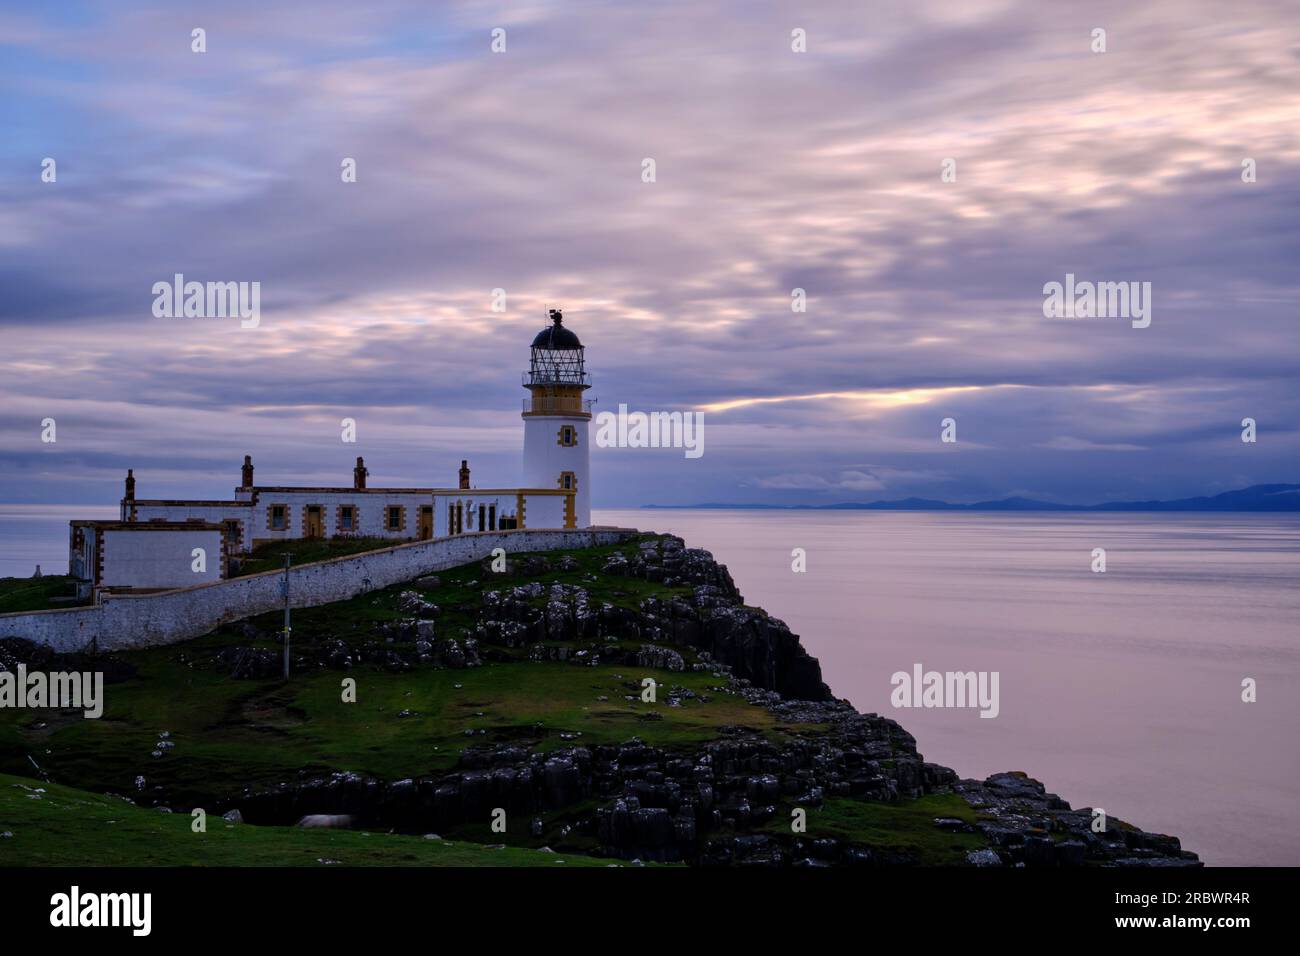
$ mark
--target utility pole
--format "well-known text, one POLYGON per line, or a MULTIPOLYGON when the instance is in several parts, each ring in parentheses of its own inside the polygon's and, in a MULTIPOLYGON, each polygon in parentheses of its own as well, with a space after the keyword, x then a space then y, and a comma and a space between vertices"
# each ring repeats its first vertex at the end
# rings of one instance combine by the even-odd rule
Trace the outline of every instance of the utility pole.
POLYGON ((291 635, 290 612, 290 590, 289 573, 291 558, 291 553, 283 553, 284 561, 284 575, 281 588, 284 599, 284 626, 283 630, 284 644, 283 677, 287 681, 290 675, 290 639, 291 635))

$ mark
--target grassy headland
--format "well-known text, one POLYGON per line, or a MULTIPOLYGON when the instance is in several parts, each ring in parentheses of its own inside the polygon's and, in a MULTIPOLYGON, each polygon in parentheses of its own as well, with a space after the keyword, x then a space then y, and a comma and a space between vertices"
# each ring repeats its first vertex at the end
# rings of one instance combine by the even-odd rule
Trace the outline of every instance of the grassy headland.
MULTIPOLYGON (((681 657, 673 670, 611 662, 583 664, 581 654, 630 659, 647 640, 607 634, 595 645, 589 640, 478 644, 481 666, 450 667, 413 662, 412 613, 428 618, 440 639, 472 640, 489 604, 485 592, 528 584, 526 600, 516 592, 514 610, 546 615, 554 584, 581 588, 590 607, 643 616, 647 598, 680 604, 694 600, 696 588, 678 580, 602 573, 616 553, 636 561, 640 542, 548 553, 538 569, 528 570, 529 555, 500 577, 478 562, 340 603, 293 612, 293 674, 286 683, 272 666, 265 676, 234 676, 230 662, 249 654, 279 660, 278 613, 228 625, 207 636, 179 645, 113 654, 102 719, 88 721, 79 712, 0 710, 0 773, 4 773, 0 818, 23 839, 0 847, 13 862, 61 864, 95 861, 133 865, 305 862, 326 858, 355 863, 554 865, 542 845, 571 854, 599 852, 595 814, 613 800, 593 793, 558 809, 513 818, 505 834, 491 832, 487 819, 441 828, 456 847, 416 838, 225 824, 217 814, 244 793, 348 771, 385 781, 438 777, 463 768, 463 756, 509 745, 531 754, 623 744, 631 739, 693 761, 710 742, 737 739, 801 746, 830 733, 831 726, 798 716, 784 719, 738 692, 737 685, 687 645, 671 645, 681 657), (208 834, 190 834, 188 808, 211 808, 208 834), (660 688, 657 702, 643 702, 641 680, 653 674, 660 688), (410 590, 437 608, 412 612, 410 590), (346 681, 355 681, 355 703, 342 699, 346 681), (516 851, 488 850, 470 844, 510 844, 516 851), (348 662, 340 666, 328 655, 346 647, 348 662), (175 810, 174 815, 144 807, 156 802, 175 810), (50 784, 34 782, 32 760, 50 784), (47 789, 39 801, 27 787, 47 789)), ((955 863, 986 842, 976 834, 943 832, 932 825, 936 816, 968 820, 970 809, 958 796, 946 794, 889 803, 836 795, 808 810, 808 839, 843 839, 917 862, 955 863)), ((723 824, 789 842, 792 793, 777 801, 770 823, 723 824)), ((301 559, 334 557, 346 552, 297 541, 301 559)))

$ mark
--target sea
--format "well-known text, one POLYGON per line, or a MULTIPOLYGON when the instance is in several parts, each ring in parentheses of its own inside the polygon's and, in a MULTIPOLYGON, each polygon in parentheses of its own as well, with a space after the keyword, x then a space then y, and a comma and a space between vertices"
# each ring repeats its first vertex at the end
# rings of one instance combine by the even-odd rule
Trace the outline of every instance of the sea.
POLYGON ((1009 770, 1025 771, 1075 806, 1099 808, 1147 830, 1174 834, 1209 865, 1300 865, 1300 634, 1300 515, 845 512, 641 509, 597 512, 594 522, 676 533, 726 564, 746 600, 785 621, 815 657, 831 690, 864 711, 890 716, 912 734, 925 757, 974 779, 1009 770), (894 707, 892 676, 920 665, 925 671, 998 672, 998 716, 981 719, 978 709, 894 707), (1243 680, 1255 681, 1256 702, 1243 702, 1243 680), (1097 548, 1105 550, 1105 572, 1093 571, 1097 548), (795 549, 803 549, 806 571, 795 571, 795 549))
MULTIPOLYGON (((1300 519, 1298 515, 838 512, 675 509, 597 510, 594 522, 677 534, 726 564, 747 601, 784 620, 821 664, 826 684, 861 710, 891 716, 913 735, 923 756, 975 779, 1008 770, 1025 771, 1076 807, 1092 807, 1151 831, 1174 834, 1209 865, 1300 865, 1300 829, 1293 814, 1300 803, 1300 519), (895 707, 893 676, 921 670, 998 673, 998 716, 983 719, 976 708, 895 707), (1254 682, 1255 701, 1243 701, 1244 681, 1254 682), (1098 548, 1105 550, 1105 571, 1096 571, 1098 548)), ((116 517, 116 506, 0 506, 0 576, 67 572, 67 520, 116 517)))

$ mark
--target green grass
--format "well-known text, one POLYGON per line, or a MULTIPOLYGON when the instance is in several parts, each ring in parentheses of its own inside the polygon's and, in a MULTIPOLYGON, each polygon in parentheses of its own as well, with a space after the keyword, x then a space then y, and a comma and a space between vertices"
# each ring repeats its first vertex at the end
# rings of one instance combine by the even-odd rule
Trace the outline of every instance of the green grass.
MULTIPOLYGON (((604 602, 634 610, 648 597, 670 598, 691 595, 693 588, 685 586, 668 587, 636 578, 606 577, 598 573, 614 552, 621 551, 630 556, 637 551, 636 542, 591 548, 549 552, 543 554, 553 566, 566 554, 575 560, 575 570, 564 572, 555 570, 530 578, 516 573, 494 574, 478 562, 436 573, 441 583, 437 588, 416 589, 411 582, 344 602, 293 611, 294 638, 313 639, 318 637, 369 634, 375 624, 406 616, 397 611, 397 595, 404 590, 417 590, 440 607, 440 633, 459 636, 459 630, 472 628, 482 607, 483 592, 540 581, 547 589, 554 583, 577 585, 587 589, 594 604, 604 602)), ((382 539, 341 539, 320 541, 296 541, 295 565, 378 547, 391 547, 395 542, 382 539)), ((248 561, 255 562, 240 574, 281 568, 284 547, 278 544, 261 547, 248 561)), ((279 629, 279 611, 254 618, 253 623, 269 631, 279 629)), ((223 631, 233 642, 238 629, 230 628, 223 631)), ((530 602, 544 608, 547 599, 543 597, 530 602)))
POLYGON ((284 553, 290 553, 293 565, 318 562, 368 551, 392 547, 415 539, 410 538, 400 539, 373 537, 340 537, 336 538, 298 539, 265 543, 241 558, 239 570, 235 576, 244 576, 283 568, 284 553))
MULTIPOLYGON (((494 574, 478 562, 436 573, 441 583, 435 588, 416 588, 410 582, 351 600, 293 612, 294 640, 312 641, 330 637, 357 639, 373 637, 376 625, 410 616, 398 610, 398 596, 405 590, 415 590, 440 607, 437 623, 439 636, 463 637, 471 634, 483 607, 483 593, 538 581, 548 590, 552 584, 576 585, 586 589, 593 607, 605 603, 634 610, 648 597, 667 599, 689 595, 693 589, 688 586, 669 587, 635 578, 606 577, 598 573, 616 550, 630 555, 638 549, 634 543, 545 553, 553 568, 563 556, 573 557, 576 569, 564 572, 554 570, 531 578, 516 573, 494 574)), ((253 618, 252 623, 269 633, 282 627, 279 611, 253 618)), ((527 649, 485 648, 500 657, 526 659, 527 649)), ((224 635, 227 643, 247 643, 235 626, 216 633, 219 639, 224 635)), ((539 608, 545 608, 548 599, 545 594, 528 602, 539 608)), ((688 649, 679 649, 689 662, 695 658, 688 649)))
MULTIPOLYGON (((935 827, 934 820, 940 817, 959 819, 972 824, 976 822, 976 811, 957 794, 929 794, 914 800, 890 803, 843 798, 828 798, 821 808, 807 808, 807 839, 835 838, 867 846, 877 851, 909 857, 923 865, 958 865, 964 863, 968 852, 988 846, 987 840, 979 833, 951 833, 935 827)), ((787 803, 778 809, 777 816, 763 828, 774 836, 792 837, 790 827, 792 804, 787 803)))
MULTIPOLYGON (((246 785, 270 785, 310 773, 350 770, 389 780, 444 772, 454 767, 465 747, 511 742, 547 750, 574 744, 619 743, 635 735, 658 747, 685 747, 716 738, 722 725, 741 725, 781 738, 786 732, 768 711, 711 688, 722 683, 708 671, 675 673, 616 665, 588 666, 526 662, 526 650, 482 646, 499 660, 463 671, 420 668, 399 675, 363 665, 352 671, 316 670, 295 675, 290 682, 235 680, 215 668, 212 658, 223 648, 256 646, 279 650, 276 644, 246 637, 241 623, 185 644, 119 654, 136 672, 131 679, 106 685, 104 717, 87 721, 80 714, 6 709, 0 712, 0 772, 31 773, 29 755, 57 780, 98 791, 134 792, 134 776, 141 774, 179 804, 238 793, 246 785), (710 698, 669 708, 666 691, 678 684, 710 698), (659 704, 640 702, 640 678, 653 675, 660 683, 659 704), (170 731, 175 746, 159 759, 150 756, 161 731, 170 731), (341 682, 346 676, 358 681, 357 703, 341 702, 341 682), (401 710, 415 711, 415 717, 397 718, 401 710), (465 729, 486 731, 466 737, 465 729)), ((531 578, 492 574, 476 563, 440 573, 440 585, 422 593, 440 606, 438 633, 458 637, 472 627, 481 608, 483 590, 529 582, 581 584, 595 601, 622 602, 634 607, 649 593, 664 597, 688 591, 631 579, 603 577, 589 581, 618 546, 571 551, 578 569, 531 578)), ((376 626, 401 617, 397 599, 408 583, 332 605, 293 611, 294 643, 301 648, 326 638, 341 637, 355 644, 376 638, 376 626)), ((276 613, 252 620, 268 637, 281 626, 276 613)))
POLYGON ((105 687, 104 717, 93 721, 71 712, 5 710, 0 713, 0 771, 28 772, 28 754, 57 779, 98 790, 129 792, 138 773, 180 800, 238 793, 245 784, 270 784, 295 778, 299 771, 351 770, 391 780, 450 770, 466 746, 516 741, 546 750, 573 744, 617 743, 636 735, 656 746, 685 746, 716 738, 719 726, 733 724, 776 733, 775 717, 735 696, 713 693, 711 702, 687 701, 679 708, 665 704, 667 686, 682 685, 707 695, 714 680, 708 673, 675 674, 616 666, 585 667, 559 663, 506 663, 465 670, 418 670, 400 675, 362 668, 353 672, 319 671, 289 681, 239 681, 151 652, 133 656, 137 677, 105 687), (649 674, 662 682, 658 704, 641 703, 639 679, 649 674), (149 756, 161 731, 168 730, 176 746, 159 759, 149 756), (345 676, 357 680, 357 702, 342 703, 340 685, 345 676), (664 715, 659 721, 639 719, 650 712, 664 715), (562 738, 561 733, 581 733, 573 742, 562 738), (468 738, 465 729, 487 731, 468 738), (416 716, 398 718, 404 708, 416 716))
POLYGON ((101 795, 22 777, 0 774, 0 831, 12 832, 12 837, 0 837, 0 866, 318 866, 334 864, 353 866, 432 866, 577 867, 608 866, 610 861, 566 853, 549 853, 509 846, 498 848, 455 840, 445 841, 375 832, 229 824, 216 814, 207 816, 205 833, 194 833, 190 814, 171 814, 136 807, 117 797, 101 795))
POLYGON ((79 606, 88 602, 74 600, 73 578, 65 575, 46 575, 40 578, 0 578, 0 614, 79 606), (68 600, 55 600, 64 597, 68 600))
MULTIPOLYGON (((261 636, 248 637, 241 622, 184 644, 117 654, 133 675, 105 686, 103 718, 89 721, 76 712, 0 709, 0 773, 31 774, 30 755, 53 780, 94 793, 136 794, 135 775, 146 777, 148 794, 160 786, 169 806, 180 809, 234 799, 247 785, 256 788, 346 769, 388 780, 439 774, 455 768, 465 748, 510 743, 545 751, 562 747, 620 743, 636 735, 652 746, 685 750, 718 737, 723 726, 744 726, 778 741, 824 728, 781 726, 770 712, 720 690, 710 671, 669 672, 623 665, 584 666, 526 661, 527 650, 480 646, 488 661, 482 667, 456 670, 419 667, 399 674, 364 665, 349 671, 315 669, 294 674, 292 680, 235 680, 216 668, 213 658, 227 647, 279 648, 271 639, 282 623, 277 613, 251 619, 261 636), (668 689, 680 685, 708 698, 667 706, 668 689), (642 703, 640 680, 650 675, 659 682, 659 703, 642 703), (342 703, 341 684, 346 677, 357 681, 357 703, 342 703), (156 759, 150 755, 164 729, 175 746, 156 759)), ((613 552, 635 553, 636 543, 569 551, 577 567, 530 578, 514 573, 495 576, 479 562, 439 573, 440 584, 421 593, 440 607, 435 626, 441 636, 463 637, 479 616, 484 591, 537 581, 581 585, 592 600, 636 608, 644 598, 688 594, 690 589, 598 574, 613 552)), ((293 611, 293 644, 300 649, 332 637, 356 644, 379 639, 378 626, 405 616, 397 606, 405 584, 336 604, 293 611)), ((531 847, 553 841, 559 828, 594 810, 594 804, 544 814, 544 835, 532 838, 525 819, 511 820, 507 834, 493 834, 478 823, 442 835, 454 840, 531 847)), ((309 864, 319 855, 338 858, 313 841, 343 840, 349 848, 363 848, 356 833, 311 834, 300 855, 309 864)), ((566 838, 561 849, 575 853, 594 849, 594 838, 579 827, 566 838)), ((260 852, 252 842, 231 848, 231 863, 260 852)), ((320 542, 296 542, 300 555, 321 557, 320 542)), ((209 839, 220 839, 226 824, 211 819, 209 839)), ((161 827, 180 819, 153 810, 161 827)), ((689 662, 697 659, 688 648, 677 648, 689 662)), ((545 555, 554 567, 563 552, 545 555)), ((114 846, 127 843, 119 836, 105 839, 114 846)))

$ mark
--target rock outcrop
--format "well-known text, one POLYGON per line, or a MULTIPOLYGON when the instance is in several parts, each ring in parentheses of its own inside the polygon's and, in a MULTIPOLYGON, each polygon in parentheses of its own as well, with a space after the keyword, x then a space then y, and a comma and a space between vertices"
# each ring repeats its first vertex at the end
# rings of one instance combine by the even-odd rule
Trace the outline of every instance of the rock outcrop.
MULTIPOLYGON (((442 609, 437 602, 441 578, 426 578, 396 595, 397 619, 364 628, 363 635, 293 643, 293 670, 375 668, 400 672, 422 667, 473 668, 487 662, 557 661, 576 666, 619 664, 657 672, 662 710, 639 714, 637 720, 663 720, 678 708, 726 694, 774 717, 754 723, 777 731, 721 726, 708 742, 659 747, 634 737, 618 744, 584 745, 573 728, 539 746, 548 731, 465 747, 454 769, 394 782, 342 771, 244 791, 236 800, 213 799, 206 806, 251 823, 287 825, 313 815, 348 816, 356 825, 430 834, 486 822, 497 808, 526 823, 531 837, 610 856, 721 865, 798 866, 915 864, 925 861, 914 845, 840 835, 807 836, 790 830, 789 809, 899 808, 927 795, 948 812, 931 820, 936 845, 970 866, 1198 866, 1174 837, 1144 832, 1113 817, 1095 834, 1090 810, 1077 810, 1023 773, 1001 773, 976 782, 922 758, 911 735, 892 719, 860 712, 832 695, 815 660, 784 623, 745 603, 729 574, 707 551, 686 548, 679 537, 647 538, 602 560, 604 577, 661 584, 598 588, 572 556, 525 555, 510 561, 504 574, 485 565, 484 580, 504 583, 442 609), (703 692, 674 684, 672 674, 704 671, 717 681, 703 692), (546 583, 525 579, 557 571, 584 583, 546 583), (558 832, 547 834, 544 815, 563 820, 558 832)), ((268 679, 280 676, 282 653, 274 647, 234 645, 217 651, 210 665, 238 679, 268 679)), ((20 660, 62 664, 29 642, 0 641, 0 669, 20 660)), ((271 636, 246 623, 244 636, 264 645, 271 636)), ((130 675, 131 667, 118 661, 119 679, 130 675)), ((471 739, 486 731, 465 729, 471 739)))
POLYGON ((349 814, 363 826, 425 832, 488 819, 496 808, 527 818, 596 801, 597 809, 578 814, 558 836, 594 838, 603 854, 618 857, 690 862, 701 865, 897 865, 923 862, 914 851, 860 844, 848 839, 798 837, 769 826, 781 806, 798 805, 813 813, 829 799, 847 797, 893 805, 929 794, 956 794, 976 812, 973 819, 935 817, 935 831, 970 834, 984 845, 970 851, 963 862, 973 866, 1030 865, 1199 866, 1174 837, 1148 833, 1111 817, 1102 833, 1092 833, 1092 812, 1076 809, 1020 772, 996 774, 983 781, 959 780, 953 770, 922 760, 912 737, 891 719, 857 712, 846 702, 791 701, 733 678, 732 690, 785 719, 828 724, 826 734, 779 744, 739 728, 717 740, 689 749, 660 749, 635 738, 618 745, 572 746, 543 753, 519 744, 466 749, 456 770, 440 776, 388 783, 346 772, 242 795, 237 807, 251 823, 284 823, 312 813, 349 814))
POLYGON ((632 559, 618 552, 605 563, 602 573, 619 577, 634 577, 672 587, 690 587, 690 593, 669 599, 650 597, 640 602, 636 610, 608 602, 594 603, 586 589, 576 585, 531 583, 487 592, 474 636, 484 644, 512 648, 544 643, 590 643, 583 662, 633 662, 618 650, 601 646, 612 641, 633 641, 688 647, 730 667, 737 676, 787 697, 815 700, 833 699, 816 659, 809 655, 785 623, 756 608, 746 606, 728 571, 705 550, 685 548, 681 539, 669 536, 643 542, 632 559))

